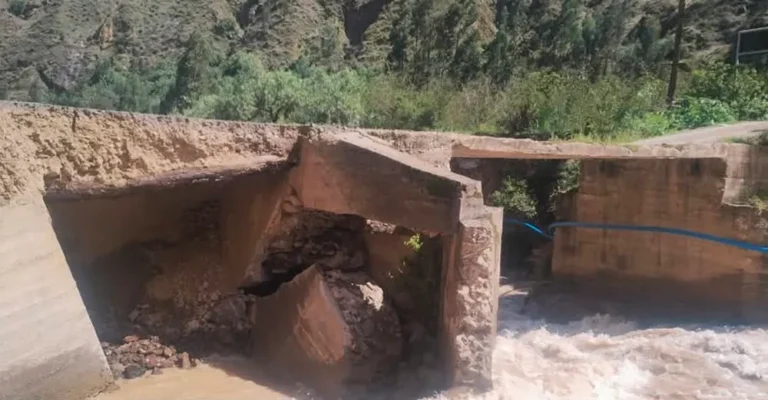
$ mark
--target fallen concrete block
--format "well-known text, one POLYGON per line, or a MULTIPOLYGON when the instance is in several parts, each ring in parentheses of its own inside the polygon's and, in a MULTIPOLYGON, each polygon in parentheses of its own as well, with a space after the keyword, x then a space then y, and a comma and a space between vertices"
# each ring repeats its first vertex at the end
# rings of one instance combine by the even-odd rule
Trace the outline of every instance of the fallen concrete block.
POLYGON ((327 397, 336 398, 345 392, 345 385, 366 385, 393 371, 399 361, 401 348, 400 325, 395 311, 385 300, 383 290, 364 272, 323 271, 316 266, 312 266, 287 283, 283 284, 274 295, 258 299, 251 311, 250 317, 254 328, 252 336, 251 349, 255 358, 278 374, 293 381, 303 382, 327 397))

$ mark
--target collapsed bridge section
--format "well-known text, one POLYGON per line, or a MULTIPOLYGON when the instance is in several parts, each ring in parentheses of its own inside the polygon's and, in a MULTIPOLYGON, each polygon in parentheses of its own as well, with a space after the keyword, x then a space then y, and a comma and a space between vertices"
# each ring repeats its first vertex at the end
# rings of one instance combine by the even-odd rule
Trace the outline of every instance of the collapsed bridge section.
POLYGON ((283 148, 267 140, 272 152, 242 145, 231 159, 209 156, 182 140, 188 132, 173 132, 153 148, 136 149, 127 138, 89 136, 87 120, 98 116, 80 115, 78 131, 43 132, 10 115, 17 122, 5 137, 33 138, 35 145, 12 150, 47 156, 29 165, 29 154, 4 162, 3 167, 20 178, 5 185, 2 230, 4 238, 2 352, 0 398, 80 399, 104 387, 115 377, 132 377, 174 365, 186 368, 207 352, 233 351, 251 355, 255 363, 269 366, 278 376, 307 383, 326 397, 341 396, 398 378, 398 372, 409 372, 409 362, 426 335, 434 345, 435 388, 454 386, 491 387, 491 351, 495 339, 501 210, 483 206, 479 183, 396 151, 361 134, 301 132, 283 148), (92 149, 116 148, 128 162, 114 164, 92 149), (167 165, 149 163, 154 151, 167 165), (76 147, 87 142, 86 149, 62 151, 59 146, 76 147), (31 336, 38 339, 32 353, 27 342, 31 336))
MULTIPOLYGON (((648 223, 644 219, 761 243, 761 216, 728 203, 749 191, 765 189, 765 156, 745 146, 627 147, 523 141, 457 135, 269 125, 187 119, 0 103, 0 344, 0 398, 81 399, 107 386, 113 377, 149 373, 164 365, 188 366, 207 351, 249 353, 254 363, 272 365, 290 380, 305 380, 330 397, 345 393, 346 387, 380 383, 401 387, 401 377, 432 378, 442 386, 469 386, 483 390, 491 385, 491 355, 495 337, 502 212, 483 203, 498 180, 493 168, 472 170, 491 161, 559 159, 582 159, 581 186, 561 219, 611 223, 648 223), (437 370, 432 375, 410 361, 418 349, 434 348, 434 354, 415 354, 437 370), (469 167, 451 171, 451 160, 470 160, 469 167), (149 350, 157 357, 135 357, 149 350)), ((764 301, 761 258, 742 253, 723 253, 685 241, 669 247, 661 238, 612 235, 574 229, 559 231, 554 247, 553 276, 600 284, 600 288, 630 287, 643 276, 694 288, 697 301, 711 297, 756 315, 764 301), (703 279, 716 283, 722 274, 731 276, 725 285, 698 285, 703 279)))

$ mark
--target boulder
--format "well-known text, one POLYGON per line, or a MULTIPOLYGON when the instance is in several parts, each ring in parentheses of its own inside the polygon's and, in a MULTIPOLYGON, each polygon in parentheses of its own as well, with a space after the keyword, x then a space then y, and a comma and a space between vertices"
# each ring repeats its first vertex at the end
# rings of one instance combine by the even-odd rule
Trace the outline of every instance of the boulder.
POLYGON ((365 385, 393 372, 398 363, 402 346, 399 321, 393 307, 385 300, 383 290, 364 272, 343 272, 339 270, 324 270, 314 265, 283 285, 274 295, 257 299, 249 313, 254 328, 251 345, 254 357, 284 378, 305 383, 324 395, 335 398, 344 393, 346 385, 365 385))

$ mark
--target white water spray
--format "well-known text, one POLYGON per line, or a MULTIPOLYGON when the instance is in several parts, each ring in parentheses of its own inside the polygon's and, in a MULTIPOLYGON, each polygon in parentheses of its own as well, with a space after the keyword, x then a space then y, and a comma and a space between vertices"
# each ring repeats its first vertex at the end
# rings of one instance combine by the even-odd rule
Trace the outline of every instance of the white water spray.
POLYGON ((592 315, 569 323, 549 324, 544 320, 521 314, 521 295, 501 298, 499 321, 499 335, 494 356, 495 390, 479 399, 522 400, 735 400, 768 400, 768 331, 762 328, 713 326, 670 325, 641 328, 639 324, 610 315, 592 315))

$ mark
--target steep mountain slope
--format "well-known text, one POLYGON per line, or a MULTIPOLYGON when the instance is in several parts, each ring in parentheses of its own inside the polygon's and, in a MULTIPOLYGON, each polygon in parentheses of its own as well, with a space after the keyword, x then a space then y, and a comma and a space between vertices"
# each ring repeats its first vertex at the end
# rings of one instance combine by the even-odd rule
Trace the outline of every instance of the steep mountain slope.
POLYGON ((685 42, 689 54, 720 56, 729 52, 734 44, 737 31, 744 29, 763 26, 768 26, 768 1, 760 0, 688 0, 690 4, 688 13, 690 22, 685 31, 685 42))
MULTIPOLYGON (((322 52, 339 52, 340 57, 381 66, 390 49, 391 32, 398 19, 397 8, 409 0, 66 0, 0 0, 0 97, 27 99, 35 85, 43 85, 52 90, 67 90, 90 77, 99 59, 112 57, 134 68, 152 66, 161 61, 175 58, 193 31, 211 32, 232 49, 244 49, 260 53, 267 64, 274 66, 286 65, 310 49, 322 52)), ((723 57, 728 54, 736 31, 748 27, 768 25, 768 0, 690 0, 690 5, 685 44, 688 57, 723 57)), ((627 0, 627 12, 632 13, 631 23, 636 24, 642 15, 657 15, 662 23, 662 35, 669 35, 674 22, 676 0, 627 0)), ((482 41, 489 41, 494 35, 497 4, 492 0, 475 0, 475 26, 482 41)), ((554 10, 560 9, 564 0, 508 0, 529 6, 534 2, 554 10)), ((589 0, 584 3, 590 9, 603 8, 607 0, 589 0)), ((433 4, 449 4, 449 0, 432 0, 433 4)))

